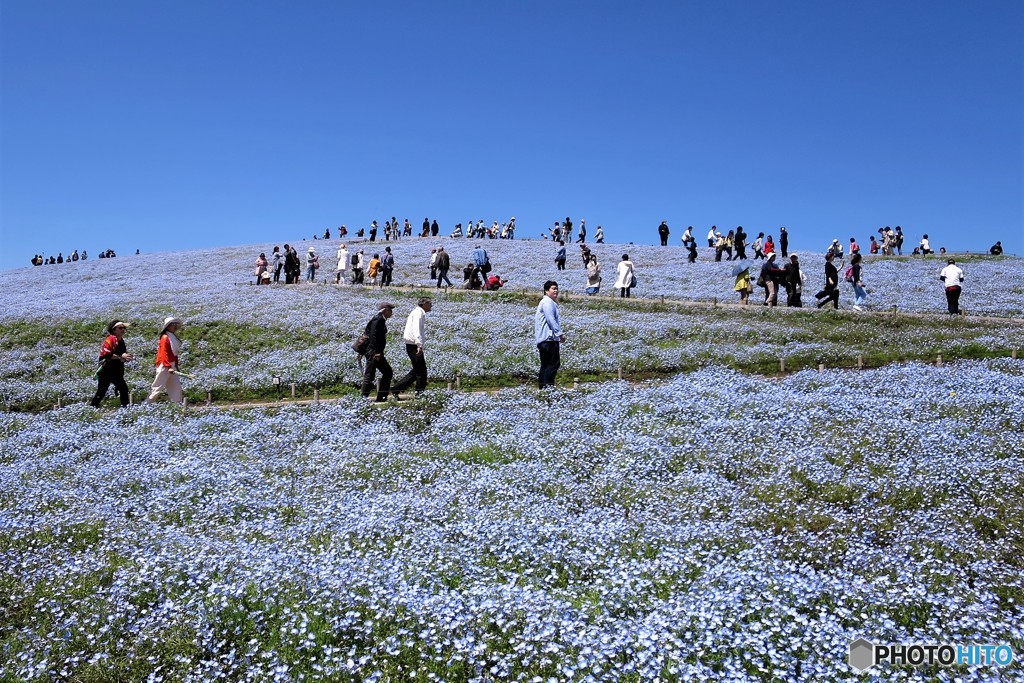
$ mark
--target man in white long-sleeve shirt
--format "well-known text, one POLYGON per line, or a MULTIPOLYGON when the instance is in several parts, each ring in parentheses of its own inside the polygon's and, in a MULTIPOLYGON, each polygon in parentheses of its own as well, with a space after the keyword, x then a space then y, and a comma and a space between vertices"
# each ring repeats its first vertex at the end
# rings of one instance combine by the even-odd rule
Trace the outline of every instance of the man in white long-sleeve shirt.
POLYGON ((415 389, 417 396, 425 390, 427 383, 427 369, 423 351, 425 342, 425 322, 426 314, 432 310, 432 299, 424 297, 419 299, 418 304, 408 316, 403 334, 403 339, 412 366, 409 373, 393 384, 392 393, 406 390, 415 383, 415 389))
POLYGON ((556 303, 559 291, 557 281, 546 281, 544 285, 544 294, 537 308, 535 315, 535 340, 540 356, 539 387, 554 386, 556 374, 560 366, 560 342, 565 341, 565 336, 561 329, 559 311, 556 303))

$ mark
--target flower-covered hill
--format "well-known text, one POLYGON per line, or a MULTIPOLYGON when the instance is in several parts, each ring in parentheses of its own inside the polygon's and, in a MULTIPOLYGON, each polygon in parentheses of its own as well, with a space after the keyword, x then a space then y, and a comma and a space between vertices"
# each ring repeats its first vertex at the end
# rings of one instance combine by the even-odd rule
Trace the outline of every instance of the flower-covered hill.
MULTIPOLYGON (((384 298, 399 305, 391 326, 393 338, 400 334, 404 316, 424 292, 436 296, 428 326, 430 375, 443 383, 457 376, 499 384, 522 380, 536 371, 536 352, 531 341, 534 308, 544 279, 557 278, 563 286, 562 308, 569 339, 563 351, 563 377, 673 371, 712 363, 764 370, 785 359, 789 368, 856 364, 858 356, 870 364, 906 359, 1006 356, 1024 344, 1024 324, 1012 318, 1024 310, 1024 262, 1018 259, 977 257, 967 260, 964 306, 996 317, 946 318, 936 259, 869 259, 865 277, 873 290, 872 305, 884 314, 860 315, 845 308, 837 313, 805 309, 766 309, 761 306, 712 308, 713 300, 733 302, 731 264, 712 262, 707 249, 696 264, 686 264, 683 249, 627 245, 593 245, 605 265, 605 294, 614 280, 612 264, 627 250, 638 267, 638 300, 583 296, 584 273, 580 259, 570 259, 568 271, 556 271, 551 242, 484 240, 497 273, 510 280, 503 292, 436 291, 428 281, 428 257, 433 245, 444 244, 457 264, 468 262, 474 241, 413 239, 389 243, 396 255, 395 283, 423 288, 386 290, 333 284, 332 260, 338 241, 302 242, 324 254, 317 284, 252 286, 255 256, 269 245, 123 257, 9 271, 10 286, 0 293, 0 397, 6 407, 21 409, 87 399, 93 389, 94 360, 107 322, 116 317, 134 323, 125 339, 140 360, 129 366, 128 383, 141 393, 150 382, 152 354, 161 319, 172 314, 186 319, 184 367, 197 376, 187 387, 195 400, 211 392, 219 399, 272 395, 271 377, 332 392, 343 391, 359 374, 349 345, 384 298), (936 312, 936 316, 891 315, 893 305, 900 311, 936 312)), ((816 290, 818 255, 802 254, 810 291, 816 290)), ((348 242, 370 254, 386 245, 348 242)))
MULTIPOLYGON (((185 292, 208 295, 230 307, 237 284, 254 282, 254 260, 261 251, 270 254, 273 244, 254 245, 130 256, 8 271, 3 318, 53 314, 102 315, 137 296, 162 310, 170 305, 191 303, 185 292)), ((428 266, 431 249, 443 245, 452 257, 451 280, 460 285, 462 267, 470 261, 475 244, 486 247, 498 275, 509 279, 509 287, 539 289, 546 279, 557 279, 565 292, 584 292, 586 279, 577 245, 568 245, 567 271, 558 271, 553 260, 558 246, 547 240, 474 240, 443 238, 408 238, 395 242, 345 240, 350 251, 362 249, 368 259, 389 245, 395 256, 395 285, 431 285, 428 266)), ((603 268, 603 294, 612 294, 616 264, 626 252, 636 266, 638 284, 634 296, 728 302, 736 301, 731 273, 735 262, 715 262, 713 249, 702 248, 697 263, 686 263, 686 251, 680 247, 590 243, 603 268)), ((894 306, 904 312, 945 312, 943 287, 938 277, 946 256, 865 257, 864 280, 870 292, 869 305, 884 311, 894 306)), ((1024 317, 1024 259, 975 255, 955 255, 966 274, 962 302, 970 313, 1024 317)), ((339 239, 297 242, 300 258, 312 246, 321 257, 320 282, 332 281, 339 239)), ((798 252, 809 290, 818 291, 823 280, 823 253, 798 252)), ((849 298, 849 285, 844 285, 843 298, 849 298)), ((762 262, 750 261, 755 271, 762 262)))

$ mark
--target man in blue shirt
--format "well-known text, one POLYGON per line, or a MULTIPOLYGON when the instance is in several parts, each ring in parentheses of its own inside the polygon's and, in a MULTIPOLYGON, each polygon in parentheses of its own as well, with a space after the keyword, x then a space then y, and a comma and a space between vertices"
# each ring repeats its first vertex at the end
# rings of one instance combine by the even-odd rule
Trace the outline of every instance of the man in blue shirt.
POLYGON ((560 344, 566 338, 561 329, 559 311, 556 303, 559 291, 557 282, 548 280, 544 285, 544 294, 537 308, 535 315, 535 341, 540 355, 539 388, 543 389, 548 386, 554 386, 556 374, 560 366, 560 344))
POLYGON ((486 275, 490 269, 489 258, 485 249, 479 243, 475 248, 472 255, 473 263, 473 272, 474 274, 478 273, 482 275, 481 280, 486 281, 486 275))

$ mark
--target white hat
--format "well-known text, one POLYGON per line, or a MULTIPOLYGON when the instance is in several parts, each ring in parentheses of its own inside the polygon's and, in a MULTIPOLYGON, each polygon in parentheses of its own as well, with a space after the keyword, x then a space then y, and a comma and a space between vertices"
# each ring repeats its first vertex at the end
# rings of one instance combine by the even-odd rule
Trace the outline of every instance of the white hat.
POLYGON ((164 319, 163 323, 163 327, 166 328, 170 325, 175 323, 179 324, 183 324, 182 320, 176 317, 171 316, 164 319))
POLYGON ((313 253, 315 252, 315 248, 314 247, 310 247, 308 250, 309 253, 313 253))

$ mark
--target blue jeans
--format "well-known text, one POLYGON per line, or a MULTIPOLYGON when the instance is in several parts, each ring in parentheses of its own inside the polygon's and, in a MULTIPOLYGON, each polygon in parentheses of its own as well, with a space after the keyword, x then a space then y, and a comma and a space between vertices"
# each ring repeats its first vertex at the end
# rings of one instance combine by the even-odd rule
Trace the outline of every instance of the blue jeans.
POLYGON ((315 266, 311 265, 307 267, 307 281, 315 281, 315 266))
POLYGON ((447 274, 449 269, 439 269, 438 273, 437 283, 437 287, 440 288, 441 286, 442 280, 446 282, 448 287, 452 287, 453 285, 447 274))
POLYGON ((867 292, 863 287, 858 285, 854 283, 853 286, 855 297, 854 305, 860 306, 866 302, 867 292))

